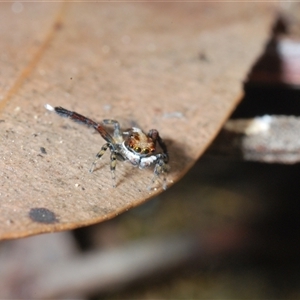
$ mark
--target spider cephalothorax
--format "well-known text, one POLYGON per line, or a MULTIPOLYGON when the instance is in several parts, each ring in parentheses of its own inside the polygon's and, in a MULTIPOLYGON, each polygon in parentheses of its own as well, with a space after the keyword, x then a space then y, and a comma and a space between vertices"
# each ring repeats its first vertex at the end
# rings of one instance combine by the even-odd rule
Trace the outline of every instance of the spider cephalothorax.
POLYGON ((120 131, 120 126, 118 121, 107 119, 103 120, 102 124, 94 122, 94 121, 79 114, 65 109, 61 107, 53 107, 47 104, 45 107, 50 111, 54 111, 62 117, 68 117, 77 122, 82 123, 95 128, 106 142, 96 156, 96 158, 91 167, 90 172, 94 170, 97 160, 101 158, 107 149, 109 149, 111 153, 110 158, 111 161, 110 166, 114 187, 116 186, 115 181, 116 160, 127 160, 135 166, 139 166, 141 168, 149 167, 151 165, 155 165, 154 170, 154 176, 152 180, 152 185, 163 173, 163 188, 166 189, 166 179, 165 175, 169 170, 168 160, 169 160, 167 148, 156 129, 150 130, 148 134, 144 133, 140 128, 133 127, 123 132, 120 131), (113 135, 109 134, 103 125, 113 125, 114 127, 113 135), (161 147, 162 152, 157 152, 157 144, 161 147))
POLYGON ((151 136, 150 135, 146 135, 141 129, 133 127, 128 130, 128 132, 126 132, 122 133, 128 135, 125 139, 124 144, 128 149, 133 151, 141 155, 147 155, 151 153, 155 153, 156 147, 155 139, 151 136))

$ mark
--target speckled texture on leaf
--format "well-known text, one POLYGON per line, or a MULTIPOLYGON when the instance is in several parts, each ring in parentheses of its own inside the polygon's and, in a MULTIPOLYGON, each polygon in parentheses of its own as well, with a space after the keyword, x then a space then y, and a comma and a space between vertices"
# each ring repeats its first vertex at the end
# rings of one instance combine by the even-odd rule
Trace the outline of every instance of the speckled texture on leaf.
POLYGON ((1 210, 0 221, 0 238, 13 238, 33 234, 74 228, 105 220, 133 207, 161 192, 161 188, 151 192, 146 189, 152 177, 153 170, 139 170, 126 163, 117 163, 117 188, 113 189, 109 168, 109 155, 104 156, 94 173, 87 172, 91 163, 105 141, 92 130, 71 122, 45 110, 46 103, 76 111, 95 120, 109 118, 118 119, 124 128, 134 125, 146 130, 157 128, 169 147, 171 171, 168 180, 170 185, 185 174, 211 142, 242 95, 242 84, 250 67, 261 52, 268 37, 276 8, 275 4, 265 3, 33 3, 22 2, 22 9, 19 13, 12 10, 12 3, 2 3, 0 13, 1 58, 0 63, 0 117, 1 137, 0 168, 1 172, 0 195, 1 210), (45 209, 53 214, 55 222, 37 222, 30 217, 32 209, 45 209))

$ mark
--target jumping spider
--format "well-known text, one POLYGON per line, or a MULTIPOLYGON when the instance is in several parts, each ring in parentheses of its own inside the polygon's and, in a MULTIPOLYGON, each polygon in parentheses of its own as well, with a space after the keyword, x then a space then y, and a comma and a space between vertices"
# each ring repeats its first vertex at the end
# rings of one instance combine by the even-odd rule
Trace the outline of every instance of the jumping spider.
POLYGON ((95 161, 93 162, 89 171, 93 172, 97 162, 109 148, 111 153, 110 158, 110 167, 113 183, 113 187, 116 187, 115 173, 116 165, 116 160, 128 161, 135 166, 138 166, 142 169, 154 165, 154 175, 151 182, 151 187, 161 174, 163 177, 163 189, 167 189, 167 186, 165 174, 169 171, 169 167, 168 163, 169 159, 167 148, 156 129, 151 129, 147 135, 141 129, 134 127, 122 132, 120 130, 120 126, 118 121, 110 119, 103 120, 102 123, 97 123, 92 120, 77 113, 65 109, 61 107, 53 107, 46 103, 45 108, 51 111, 55 111, 59 115, 63 117, 67 117, 76 122, 90 126, 97 130, 106 142, 101 149, 96 155, 95 161), (109 134, 103 125, 112 125, 114 128, 113 135, 109 134), (158 142, 162 152, 157 152, 156 146, 158 142))

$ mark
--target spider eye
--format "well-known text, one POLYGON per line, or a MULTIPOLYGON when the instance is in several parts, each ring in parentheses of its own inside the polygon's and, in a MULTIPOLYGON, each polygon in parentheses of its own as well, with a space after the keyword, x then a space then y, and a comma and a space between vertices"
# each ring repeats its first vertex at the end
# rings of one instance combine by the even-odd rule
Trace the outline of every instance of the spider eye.
POLYGON ((146 148, 142 150, 143 155, 144 154, 148 154, 149 153, 149 149, 146 148))
POLYGON ((134 150, 135 152, 140 153, 141 152, 141 148, 139 147, 135 147, 134 150))

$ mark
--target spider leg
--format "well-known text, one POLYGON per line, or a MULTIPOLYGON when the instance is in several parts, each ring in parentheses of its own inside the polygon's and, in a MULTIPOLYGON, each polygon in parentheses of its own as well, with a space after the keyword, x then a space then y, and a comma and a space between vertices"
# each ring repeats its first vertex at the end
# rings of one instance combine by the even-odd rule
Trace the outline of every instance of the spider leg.
POLYGON ((163 175, 163 189, 166 190, 167 186, 166 173, 168 173, 170 169, 170 166, 168 165, 169 157, 167 147, 165 143, 161 137, 160 138, 159 132, 155 129, 151 129, 148 134, 148 138, 149 137, 156 143, 154 144, 158 143, 163 153, 160 153, 156 155, 156 159, 157 158, 154 170, 154 175, 151 182, 151 183, 153 187, 154 182, 159 178, 162 173, 163 175))
POLYGON ((165 163, 168 163, 169 159, 169 157, 167 147, 163 140, 160 136, 158 131, 155 129, 151 129, 148 134, 149 137, 153 139, 154 142, 158 142, 158 143, 162 150, 164 154, 164 158, 163 159, 165 163))
POLYGON ((105 129, 102 125, 84 116, 72 111, 70 111, 61 107, 54 107, 54 108, 49 105, 45 107, 49 110, 54 110, 56 113, 62 117, 66 117, 69 118, 74 121, 88 126, 93 127, 99 132, 103 139, 110 143, 114 143, 114 139, 113 138, 105 129))
POLYGON ((163 175, 163 189, 166 190, 167 188, 167 182, 166 175, 169 171, 170 167, 169 166, 165 160, 165 155, 163 154, 157 154, 157 161, 155 165, 154 171, 154 175, 151 181, 151 186, 147 189, 151 189, 157 179, 159 179, 160 175, 163 175))
POLYGON ((115 151, 113 145, 109 143, 107 143, 103 145, 100 151, 96 154, 96 158, 92 164, 90 169, 89 172, 91 173, 93 172, 95 167, 98 160, 101 159, 104 154, 108 148, 109 148, 111 152, 110 159, 111 163, 110 164, 111 176, 112 174, 113 187, 116 187, 115 171, 116 167, 116 163, 117 159, 115 151))
POLYGON ((92 120, 84 116, 72 111, 70 111, 61 107, 54 107, 54 111, 59 115, 62 117, 70 118, 72 120, 76 122, 84 124, 88 126, 98 127, 97 126, 98 124, 92 120))
POLYGON ((115 138, 119 138, 121 137, 120 130, 120 125, 118 121, 111 119, 105 119, 101 122, 103 122, 103 124, 108 125, 113 125, 114 127, 114 136, 115 138))
POLYGON ((110 168, 112 177, 113 185, 114 189, 116 186, 116 179, 115 174, 116 164, 117 160, 116 155, 114 151, 111 152, 110 161, 111 159, 110 168))
POLYGON ((91 173, 93 172, 95 167, 98 160, 101 159, 101 158, 109 147, 109 143, 107 143, 102 146, 100 151, 96 154, 96 158, 92 164, 89 171, 91 173))

